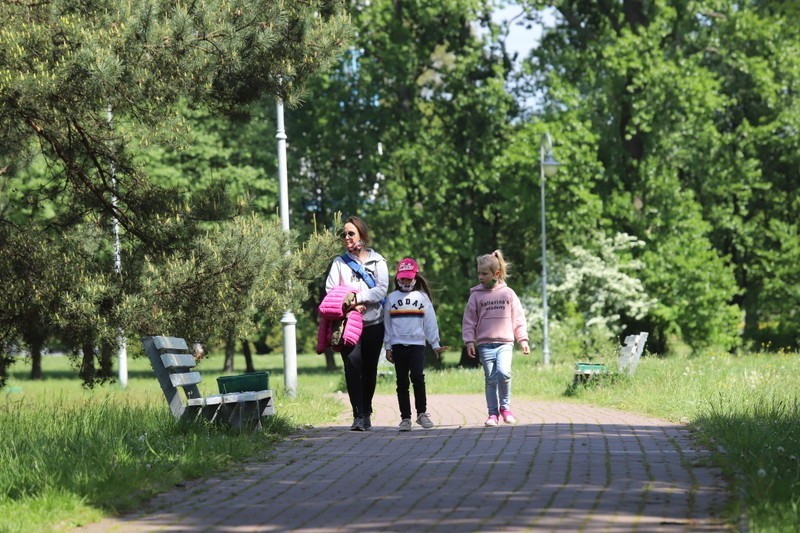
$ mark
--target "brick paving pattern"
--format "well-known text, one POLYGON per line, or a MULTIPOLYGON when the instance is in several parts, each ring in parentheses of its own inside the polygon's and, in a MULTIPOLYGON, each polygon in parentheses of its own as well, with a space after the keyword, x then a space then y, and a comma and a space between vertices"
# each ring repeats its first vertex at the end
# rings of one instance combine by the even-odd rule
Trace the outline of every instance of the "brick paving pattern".
POLYGON ((611 409, 567 403, 514 400, 513 407, 519 421, 516 426, 482 427, 487 414, 483 395, 437 395, 429 397, 429 410, 436 427, 426 431, 415 423, 411 432, 398 432, 399 413, 395 396, 377 396, 371 432, 348 432, 351 419, 342 418, 337 425, 307 430, 279 445, 268 459, 243 465, 220 476, 198 480, 159 496, 144 511, 80 528, 86 532, 260 532, 283 531, 324 532, 345 531, 584 531, 588 532, 727 531, 723 522, 717 518, 727 496, 723 477, 709 462, 709 453, 694 445, 685 427, 662 420, 611 409))

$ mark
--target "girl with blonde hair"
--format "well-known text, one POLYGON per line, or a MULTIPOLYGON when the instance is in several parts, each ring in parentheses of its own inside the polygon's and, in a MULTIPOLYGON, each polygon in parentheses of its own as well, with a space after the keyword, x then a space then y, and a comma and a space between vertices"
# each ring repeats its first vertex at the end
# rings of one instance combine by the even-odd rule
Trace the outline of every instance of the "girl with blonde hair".
POLYGON ((516 424, 517 420, 511 409, 511 369, 514 341, 519 343, 524 354, 530 354, 525 314, 520 301, 515 292, 505 283, 508 267, 500 250, 477 257, 477 275, 479 284, 470 289, 470 295, 462 318, 462 337, 469 357, 479 357, 485 376, 485 391, 488 413, 484 426, 497 427, 501 418, 506 424, 516 424))

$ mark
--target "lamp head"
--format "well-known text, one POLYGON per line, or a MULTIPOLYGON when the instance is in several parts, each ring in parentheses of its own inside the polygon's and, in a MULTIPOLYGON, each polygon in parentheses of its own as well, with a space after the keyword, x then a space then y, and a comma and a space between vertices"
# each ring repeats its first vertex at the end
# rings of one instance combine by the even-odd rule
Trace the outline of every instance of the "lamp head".
POLYGON ((555 175, 561 163, 556 160, 553 156, 551 152, 548 152, 542 160, 541 163, 544 173, 546 177, 551 177, 555 175))

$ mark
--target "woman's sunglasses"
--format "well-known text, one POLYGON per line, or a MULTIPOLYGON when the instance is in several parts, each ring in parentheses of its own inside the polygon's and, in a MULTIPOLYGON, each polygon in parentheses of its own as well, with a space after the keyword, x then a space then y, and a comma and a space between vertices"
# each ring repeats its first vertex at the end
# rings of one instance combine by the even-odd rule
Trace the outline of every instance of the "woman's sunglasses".
POLYGON ((348 231, 344 232, 344 231, 339 234, 340 238, 351 237, 351 238, 356 236, 358 234, 354 231, 348 231))

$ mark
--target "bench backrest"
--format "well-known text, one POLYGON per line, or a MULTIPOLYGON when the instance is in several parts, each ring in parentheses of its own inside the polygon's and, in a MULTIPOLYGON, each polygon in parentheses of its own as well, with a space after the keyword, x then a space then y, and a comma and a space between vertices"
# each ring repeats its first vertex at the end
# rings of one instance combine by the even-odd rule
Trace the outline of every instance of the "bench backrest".
POLYGON ((186 399, 200 398, 201 394, 197 386, 202 380, 199 372, 191 370, 196 366, 195 360, 185 340, 180 338, 161 336, 142 337, 142 343, 173 415, 176 419, 180 419, 186 409, 186 405, 177 387, 182 388, 186 399))
POLYGON ((648 336, 648 332, 642 332, 637 335, 630 335, 626 337, 623 345, 620 350, 620 354, 618 358, 618 363, 619 371, 628 374, 633 374, 641 356, 648 336))

